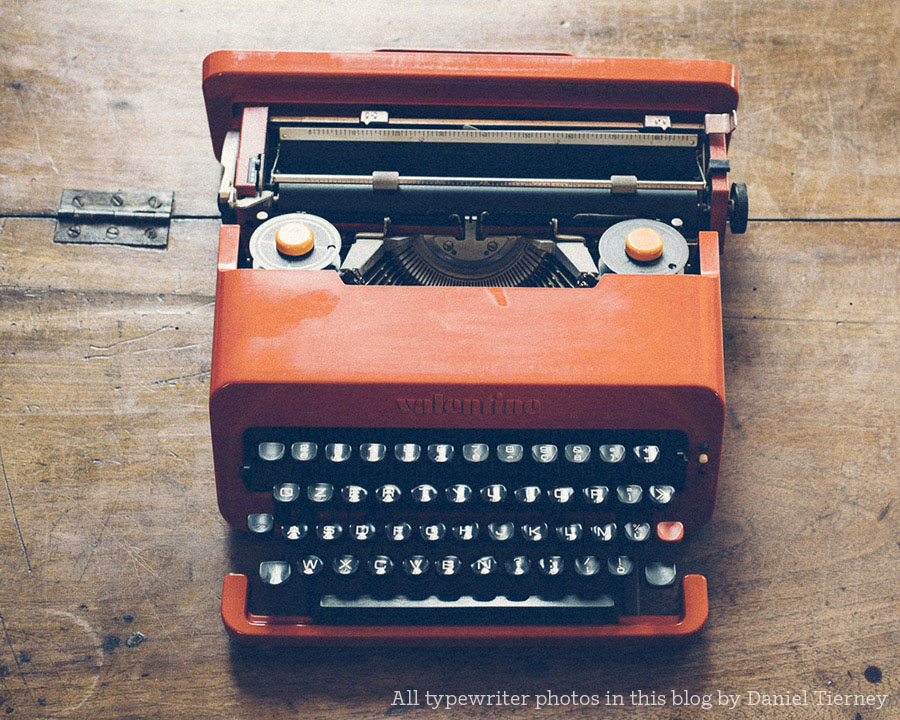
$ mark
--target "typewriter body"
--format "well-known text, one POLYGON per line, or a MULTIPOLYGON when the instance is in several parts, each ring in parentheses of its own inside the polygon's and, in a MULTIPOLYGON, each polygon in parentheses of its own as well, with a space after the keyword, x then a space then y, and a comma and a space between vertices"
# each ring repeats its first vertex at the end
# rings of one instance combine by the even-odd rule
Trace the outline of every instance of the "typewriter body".
POLYGON ((221 611, 229 634, 245 642, 296 644, 461 644, 667 640, 695 635, 707 618, 706 580, 678 564, 678 548, 709 518, 714 505, 724 417, 719 255, 727 224, 740 233, 746 222, 746 189, 728 185, 727 148, 738 98, 736 69, 722 62, 582 58, 551 54, 384 51, 358 54, 217 52, 204 61, 204 87, 214 148, 224 168, 210 399, 210 416, 218 501, 223 517, 240 532, 238 572, 225 577, 221 611))

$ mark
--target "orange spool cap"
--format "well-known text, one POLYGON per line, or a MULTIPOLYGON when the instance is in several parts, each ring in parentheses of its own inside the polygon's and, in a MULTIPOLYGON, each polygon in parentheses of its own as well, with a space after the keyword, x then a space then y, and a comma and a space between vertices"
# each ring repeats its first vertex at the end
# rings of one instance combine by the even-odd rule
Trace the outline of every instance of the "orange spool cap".
POLYGON ((277 230, 275 238, 277 250, 280 254, 291 257, 299 257, 309 254, 315 247, 313 230, 307 225, 299 222, 291 222, 283 225, 277 230))
POLYGON ((663 240, 660 234, 651 228, 645 227, 641 227, 633 230, 627 235, 625 243, 626 254, 632 259, 639 262, 648 262, 656 260, 662 255, 663 249, 663 240))

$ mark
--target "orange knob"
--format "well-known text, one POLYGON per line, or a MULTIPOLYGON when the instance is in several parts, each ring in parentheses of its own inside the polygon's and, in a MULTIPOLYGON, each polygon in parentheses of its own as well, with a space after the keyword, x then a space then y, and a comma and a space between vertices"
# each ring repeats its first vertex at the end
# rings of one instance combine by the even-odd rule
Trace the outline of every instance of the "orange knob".
POLYGON ((663 240, 659 233, 652 229, 647 227, 641 227, 633 230, 627 235, 625 243, 626 254, 632 259, 641 262, 648 262, 656 260, 662 255, 663 249, 663 240))
POLYGON ((292 257, 299 257, 309 254, 315 247, 313 230, 307 225, 299 222, 291 222, 283 225, 277 230, 275 238, 277 251, 282 255, 292 257))

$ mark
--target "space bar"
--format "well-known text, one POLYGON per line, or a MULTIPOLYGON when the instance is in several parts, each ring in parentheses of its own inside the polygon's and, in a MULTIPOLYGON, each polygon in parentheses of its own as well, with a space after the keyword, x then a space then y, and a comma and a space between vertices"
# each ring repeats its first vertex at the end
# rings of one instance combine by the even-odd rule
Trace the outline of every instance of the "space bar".
POLYGON ((616 622, 618 618, 616 604, 611 594, 588 598, 570 595, 557 599, 546 599, 539 596, 531 596, 522 600, 498 596, 490 600, 479 600, 467 595, 451 601, 432 596, 422 599, 411 599, 401 595, 390 598, 375 598, 368 596, 345 598, 325 594, 319 601, 318 621, 345 624, 601 624, 616 622))

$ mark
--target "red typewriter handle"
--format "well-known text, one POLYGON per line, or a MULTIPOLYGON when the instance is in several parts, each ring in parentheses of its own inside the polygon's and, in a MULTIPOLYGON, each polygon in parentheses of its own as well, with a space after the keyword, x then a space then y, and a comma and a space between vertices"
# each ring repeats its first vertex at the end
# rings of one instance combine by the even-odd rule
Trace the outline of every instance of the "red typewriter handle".
POLYGON ((480 55, 504 55, 527 56, 558 56, 571 57, 572 53, 561 51, 527 51, 505 50, 490 51, 480 50, 413 48, 398 48, 389 47, 385 48, 377 48, 372 52, 403 53, 451 54, 480 55))
POLYGON ((349 646, 406 645, 410 646, 449 645, 465 646, 486 645, 535 645, 548 643, 607 644, 618 642, 669 642, 691 638, 701 630, 708 617, 707 583, 705 577, 691 574, 684 576, 682 593, 684 612, 682 616, 644 616, 624 617, 619 624, 591 626, 562 625, 554 626, 436 626, 384 626, 316 625, 303 618, 253 615, 248 612, 248 577, 241 574, 229 574, 224 578, 221 611, 224 624, 230 636, 237 641, 248 644, 313 646, 349 646))

